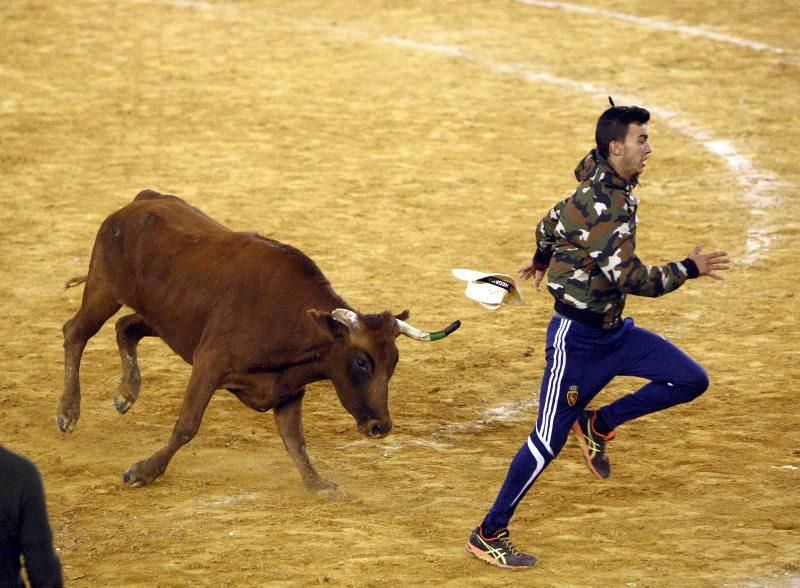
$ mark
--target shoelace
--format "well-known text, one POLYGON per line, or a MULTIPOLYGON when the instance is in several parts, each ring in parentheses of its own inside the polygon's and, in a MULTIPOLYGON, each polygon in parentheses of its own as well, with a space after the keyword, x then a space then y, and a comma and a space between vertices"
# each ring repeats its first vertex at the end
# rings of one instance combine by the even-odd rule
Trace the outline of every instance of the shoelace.
POLYGON ((507 534, 504 536, 498 536, 498 539, 505 548, 509 551, 511 555, 521 555, 520 553, 513 544, 507 534))

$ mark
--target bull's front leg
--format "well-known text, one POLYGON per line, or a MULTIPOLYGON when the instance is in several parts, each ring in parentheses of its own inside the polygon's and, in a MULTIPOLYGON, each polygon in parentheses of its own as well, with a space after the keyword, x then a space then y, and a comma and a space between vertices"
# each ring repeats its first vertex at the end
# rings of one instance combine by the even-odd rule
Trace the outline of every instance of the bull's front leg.
POLYGON ((307 453, 302 421, 302 402, 305 392, 304 387, 298 395, 286 401, 273 409, 277 425, 286 449, 300 472, 303 482, 309 491, 319 496, 331 499, 344 498, 347 493, 338 489, 336 484, 321 477, 312 464, 307 453))
POLYGON ((131 466, 123 475, 123 481, 132 486, 144 486, 164 473, 171 459, 180 447, 186 444, 194 437, 198 430, 205 411, 211 399, 221 380, 221 370, 210 358, 197 354, 191 376, 185 394, 180 414, 169 440, 166 445, 150 457, 131 466))

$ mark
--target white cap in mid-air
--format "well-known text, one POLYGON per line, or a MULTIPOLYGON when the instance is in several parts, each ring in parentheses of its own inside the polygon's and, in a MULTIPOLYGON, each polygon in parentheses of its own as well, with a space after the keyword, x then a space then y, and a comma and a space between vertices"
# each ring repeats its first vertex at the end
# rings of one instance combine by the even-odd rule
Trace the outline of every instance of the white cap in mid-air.
POLYGON ((526 304, 518 289, 514 278, 506 274, 463 269, 453 269, 452 273, 457 278, 467 282, 465 294, 468 298, 476 301, 489 310, 497 310, 501 304, 520 305, 526 304))

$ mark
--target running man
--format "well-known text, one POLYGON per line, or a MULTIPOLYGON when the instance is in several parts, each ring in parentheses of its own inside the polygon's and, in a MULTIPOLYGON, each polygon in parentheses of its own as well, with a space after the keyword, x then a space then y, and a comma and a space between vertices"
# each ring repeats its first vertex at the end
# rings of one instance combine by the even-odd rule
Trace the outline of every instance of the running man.
POLYGON ((565 444, 570 428, 576 431, 586 462, 595 477, 608 478, 611 470, 606 448, 619 425, 638 417, 693 400, 707 389, 709 382, 705 370, 679 348, 657 334, 634 325, 632 318, 621 318, 627 294, 656 297, 672 292, 689 279, 705 276, 723 280, 718 272, 728 268, 727 252, 702 253, 700 244, 684 260, 659 266, 645 265, 635 254, 638 200, 631 194, 653 151, 648 142, 649 111, 633 106, 612 105, 597 121, 595 136, 596 146, 578 165, 574 173, 580 183, 573 195, 555 206, 536 227, 536 251, 532 260, 517 271, 524 280, 533 277, 537 290, 546 270, 548 289, 555 299, 555 312, 547 330, 546 363, 540 391, 537 425, 515 456, 495 502, 481 524, 471 534, 465 548, 475 556, 502 568, 526 568, 536 564, 535 556, 519 552, 509 540, 508 524, 523 497, 565 444), (639 389, 599 409, 587 409, 592 399, 617 375, 636 376, 650 381, 639 389))

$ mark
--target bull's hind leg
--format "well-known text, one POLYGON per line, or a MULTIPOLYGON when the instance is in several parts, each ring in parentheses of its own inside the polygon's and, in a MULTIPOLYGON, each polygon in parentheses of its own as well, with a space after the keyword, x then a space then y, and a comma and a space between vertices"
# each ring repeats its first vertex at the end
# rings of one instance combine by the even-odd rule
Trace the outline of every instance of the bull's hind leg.
POLYGON ((116 323, 117 340, 122 366, 122 377, 114 401, 116 409, 122 414, 128 411, 137 399, 141 383, 141 378, 137 358, 137 346, 142 337, 158 335, 145 321, 139 314, 131 314, 120 318, 116 323))
POLYGON ((56 418, 57 425, 62 432, 71 433, 79 419, 81 394, 79 377, 81 357, 89 339, 97 333, 102 326, 121 306, 95 278, 90 275, 85 288, 81 307, 74 317, 63 325, 65 360, 65 383, 64 390, 59 402, 56 418))
POLYGON ((292 459, 299 470, 303 481, 308 490, 320 496, 333 499, 346 497, 346 493, 338 489, 336 484, 323 478, 316 470, 311 462, 307 453, 302 421, 302 403, 305 390, 303 389, 299 395, 273 409, 275 419, 286 449, 292 459))
POLYGON ((177 450, 192 439, 198 430, 204 413, 213 394, 221 382, 223 372, 211 361, 196 354, 191 376, 185 394, 180 414, 169 440, 166 445, 150 457, 134 464, 123 474, 123 482, 136 487, 148 484, 163 474, 177 450))

